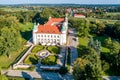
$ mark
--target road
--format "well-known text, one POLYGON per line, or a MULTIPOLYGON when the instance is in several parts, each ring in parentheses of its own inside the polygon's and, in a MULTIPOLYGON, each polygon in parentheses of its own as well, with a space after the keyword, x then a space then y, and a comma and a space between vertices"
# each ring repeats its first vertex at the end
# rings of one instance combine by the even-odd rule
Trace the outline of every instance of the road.
POLYGON ((78 56, 77 48, 78 42, 77 35, 76 34, 76 30, 74 29, 69 29, 68 33, 69 31, 68 38, 68 45, 70 49, 71 60, 70 58, 71 62, 70 60, 71 64, 72 65, 74 61, 75 61, 78 56))
POLYGON ((77 49, 78 41, 76 31, 76 29, 69 29, 68 32, 69 33, 68 36, 68 45, 67 45, 70 49, 70 73, 72 74, 73 71, 72 66, 74 62, 78 57, 78 53, 77 49))

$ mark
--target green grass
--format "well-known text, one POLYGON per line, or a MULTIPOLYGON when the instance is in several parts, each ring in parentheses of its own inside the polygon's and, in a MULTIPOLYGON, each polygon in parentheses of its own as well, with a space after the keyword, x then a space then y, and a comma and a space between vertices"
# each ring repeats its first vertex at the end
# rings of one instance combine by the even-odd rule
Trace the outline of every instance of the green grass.
POLYGON ((35 53, 32 53, 30 54, 25 58, 24 63, 25 64, 35 65, 36 64, 39 62, 39 58, 38 57, 35 53))
POLYGON ((47 57, 43 59, 42 60, 42 64, 45 65, 53 65, 57 64, 57 57, 52 55, 47 57))
POLYGON ((50 53, 55 54, 59 54, 60 50, 60 47, 54 46, 48 46, 48 48, 47 48, 50 53))
POLYGON ((79 37, 79 44, 82 46, 87 46, 89 41, 89 38, 85 37, 79 37))
POLYGON ((16 7, 13 8, 9 7, 11 8, 7 7, 3 7, 5 8, 0 8, 1 9, 4 11, 9 12, 17 12, 22 11, 26 11, 26 9, 24 8, 14 8, 16 7))
POLYGON ((18 57, 19 56, 24 53, 22 53, 26 48, 27 47, 23 47, 23 49, 19 49, 19 51, 11 52, 11 56, 10 54, 11 57, 9 58, 5 55, 0 56, 0 65, 2 68, 3 69, 8 69, 14 62, 18 57))
POLYGON ((102 21, 104 23, 113 24, 119 20, 116 20, 104 19, 92 18, 85 18, 91 21, 97 21, 95 20, 102 21))
POLYGON ((46 47, 39 45, 35 46, 31 51, 33 53, 37 53, 44 49, 46 47))
POLYGON ((102 51, 100 51, 106 53, 110 52, 110 49, 106 48, 107 47, 102 47, 102 51))
POLYGON ((27 22, 29 23, 21 24, 23 23, 20 24, 21 30, 22 32, 27 31, 31 31, 32 30, 34 25, 32 24, 34 23, 27 22))
POLYGON ((120 15, 120 12, 108 12, 107 15, 120 15))
MULTIPOLYGON (((96 40, 100 41, 102 46, 102 51, 100 52, 110 52, 110 51, 104 44, 104 40, 108 38, 109 37, 103 36, 93 36, 93 39, 96 40)), ((79 44, 81 44, 77 47, 84 47, 88 45, 89 39, 90 38, 84 37, 79 37, 79 44)), ((78 50, 78 52, 79 52, 79 51, 78 50)))
POLYGON ((104 40, 108 38, 107 36, 93 36, 94 40, 97 40, 101 42, 102 43, 104 43, 104 40))
POLYGON ((25 42, 30 39, 32 36, 33 23, 26 23, 24 24, 20 24, 21 30, 21 35, 23 39, 23 43, 27 43, 25 42))

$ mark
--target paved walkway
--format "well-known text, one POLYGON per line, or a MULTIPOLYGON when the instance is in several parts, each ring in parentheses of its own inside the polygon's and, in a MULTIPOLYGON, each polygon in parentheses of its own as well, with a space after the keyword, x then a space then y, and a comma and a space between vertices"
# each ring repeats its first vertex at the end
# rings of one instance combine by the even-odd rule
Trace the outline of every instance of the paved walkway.
POLYGON ((120 80, 120 76, 103 76, 103 80, 120 80))
POLYGON ((32 71, 18 70, 7 70, 9 71, 4 71, 1 73, 8 72, 6 74, 7 76, 20 77, 28 78, 32 80, 34 80, 34 78, 38 78, 48 80, 63 80, 62 76, 58 73, 56 72, 45 72, 40 70, 38 71, 32 71))
POLYGON ((65 56, 66 52, 66 47, 65 46, 61 46, 60 49, 60 55, 58 56, 60 56, 58 60, 58 64, 62 66, 64 65, 65 56))
POLYGON ((72 67, 73 63, 76 59, 77 57, 78 59, 78 55, 77 48, 78 42, 76 34, 76 30, 74 29, 69 29, 68 41, 68 45, 70 49, 70 66, 71 64, 70 69, 70 73, 72 73, 73 72, 72 67))
POLYGON ((36 72, 31 71, 33 72, 29 71, 19 70, 8 70, 6 75, 9 76, 18 77, 31 78, 42 78, 41 75, 40 75, 36 72))

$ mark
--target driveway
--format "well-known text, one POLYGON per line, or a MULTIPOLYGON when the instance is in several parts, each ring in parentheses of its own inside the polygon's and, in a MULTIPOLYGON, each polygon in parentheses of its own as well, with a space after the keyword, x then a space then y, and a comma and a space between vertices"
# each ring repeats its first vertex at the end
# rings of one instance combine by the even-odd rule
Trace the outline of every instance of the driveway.
POLYGON ((70 49, 71 60, 70 58, 71 62, 70 60, 71 64, 72 65, 74 61, 75 61, 78 56, 77 48, 78 42, 78 41, 76 33, 76 29, 69 29, 68 33, 69 31, 68 38, 68 45, 70 49))

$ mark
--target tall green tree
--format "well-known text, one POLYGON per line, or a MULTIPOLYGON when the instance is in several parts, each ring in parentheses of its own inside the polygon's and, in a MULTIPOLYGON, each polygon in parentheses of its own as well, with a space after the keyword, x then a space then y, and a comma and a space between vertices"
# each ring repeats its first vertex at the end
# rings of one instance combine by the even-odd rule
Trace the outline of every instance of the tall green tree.
POLYGON ((120 39, 120 21, 117 21, 114 25, 114 31, 115 35, 113 35, 117 37, 116 38, 120 39))
POLYGON ((79 58, 74 62, 73 67, 73 71, 72 75, 73 73, 73 78, 76 80, 85 80, 86 79, 86 75, 85 68, 88 62, 85 60, 81 58, 79 58))
POLYGON ((101 80, 102 78, 101 71, 102 73, 101 67, 101 63, 100 56, 94 49, 90 48, 86 48, 85 50, 87 50, 83 53, 82 53, 81 57, 77 59, 74 63, 73 68, 73 76, 75 80, 101 80))
POLYGON ((5 18, 7 17, 1 17, 3 18, 3 22, 0 17, 0 23, 2 23, 2 25, 0 25, 1 29, 0 30, 0 45, 1 43, 0 48, 0 55, 4 54, 8 56, 9 58, 10 56, 10 54, 11 52, 16 50, 20 48, 22 41, 22 39, 20 35, 20 29, 18 21, 15 17, 9 17, 5 18))
POLYGON ((100 55, 93 49, 92 48, 87 48, 87 50, 86 53, 83 53, 83 56, 81 57, 82 58, 90 62, 87 64, 86 70, 91 70, 89 72, 88 71, 85 73, 90 74, 88 76, 88 78, 93 80, 100 80, 101 79, 101 72, 103 71, 101 70, 101 60, 100 60, 100 55), (87 72, 88 72, 88 73, 87 72))

